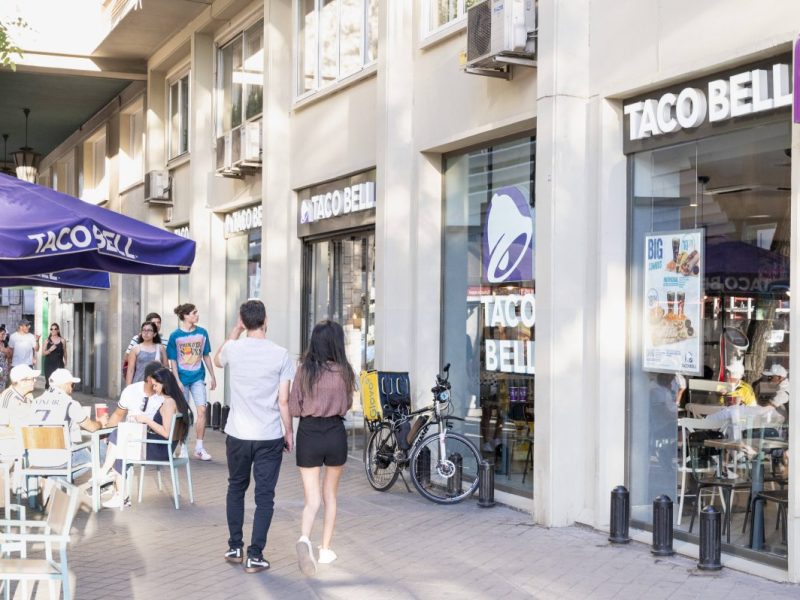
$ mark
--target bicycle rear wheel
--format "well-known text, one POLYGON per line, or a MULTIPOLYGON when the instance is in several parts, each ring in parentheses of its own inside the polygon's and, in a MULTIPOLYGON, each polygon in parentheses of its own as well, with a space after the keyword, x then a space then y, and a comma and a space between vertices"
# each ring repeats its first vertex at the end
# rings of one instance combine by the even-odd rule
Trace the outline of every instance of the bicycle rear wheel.
POLYGON ((365 449, 364 462, 368 481, 373 488, 378 491, 388 491, 396 481, 400 473, 400 467, 396 459, 397 442, 391 426, 383 423, 370 437, 365 449))
POLYGON ((442 504, 452 504, 460 502, 473 494, 479 485, 478 474, 482 458, 473 444, 463 435, 447 431, 445 438, 445 454, 440 458, 439 434, 426 438, 416 449, 411 458, 411 474, 414 485, 422 496, 434 502, 442 504))

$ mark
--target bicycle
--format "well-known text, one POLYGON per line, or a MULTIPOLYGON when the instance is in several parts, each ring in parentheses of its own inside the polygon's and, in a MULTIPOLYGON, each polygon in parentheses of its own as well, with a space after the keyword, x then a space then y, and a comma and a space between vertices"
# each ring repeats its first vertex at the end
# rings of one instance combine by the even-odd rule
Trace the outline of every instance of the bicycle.
MULTIPOLYGON (((370 484, 376 491, 388 491, 402 474, 403 469, 410 467, 412 482, 419 493, 427 499, 439 504, 452 504, 460 502, 472 495, 479 485, 478 470, 483 459, 474 444, 463 435, 452 431, 452 420, 465 420, 447 413, 452 408, 449 379, 449 363, 443 368, 443 374, 436 375, 436 384, 432 389, 434 400, 432 405, 413 411, 408 411, 407 406, 392 406, 385 410, 383 418, 370 424, 371 434, 364 451, 365 470, 370 484), (428 430, 435 425, 438 430, 428 437, 428 430)), ((405 487, 411 491, 403 476, 405 487)))

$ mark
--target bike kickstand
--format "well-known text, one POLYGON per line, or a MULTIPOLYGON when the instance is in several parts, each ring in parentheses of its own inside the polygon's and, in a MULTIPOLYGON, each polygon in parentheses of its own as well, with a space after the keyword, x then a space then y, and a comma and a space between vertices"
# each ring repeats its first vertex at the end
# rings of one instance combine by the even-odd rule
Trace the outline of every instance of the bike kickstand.
POLYGON ((409 493, 413 493, 405 478, 402 469, 399 474, 401 479, 403 482, 406 488, 409 493))

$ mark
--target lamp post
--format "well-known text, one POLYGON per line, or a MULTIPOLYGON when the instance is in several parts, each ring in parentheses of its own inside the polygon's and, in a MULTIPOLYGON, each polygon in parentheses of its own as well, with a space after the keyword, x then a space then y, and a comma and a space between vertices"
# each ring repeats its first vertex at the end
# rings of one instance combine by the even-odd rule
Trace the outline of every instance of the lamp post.
POLYGON ((12 154, 16 167, 16 173, 18 178, 35 184, 38 173, 38 169, 42 156, 40 153, 35 152, 32 148, 28 146, 28 119, 30 112, 30 108, 24 108, 23 111, 25 115, 25 146, 12 154))

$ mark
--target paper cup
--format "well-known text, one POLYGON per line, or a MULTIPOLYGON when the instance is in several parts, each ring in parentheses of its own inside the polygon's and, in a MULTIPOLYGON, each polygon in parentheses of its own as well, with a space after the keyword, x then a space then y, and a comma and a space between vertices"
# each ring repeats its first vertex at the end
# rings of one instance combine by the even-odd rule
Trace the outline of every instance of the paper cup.
POLYGON ((95 403, 95 420, 99 420, 103 415, 108 415, 108 408, 106 403, 95 403))

